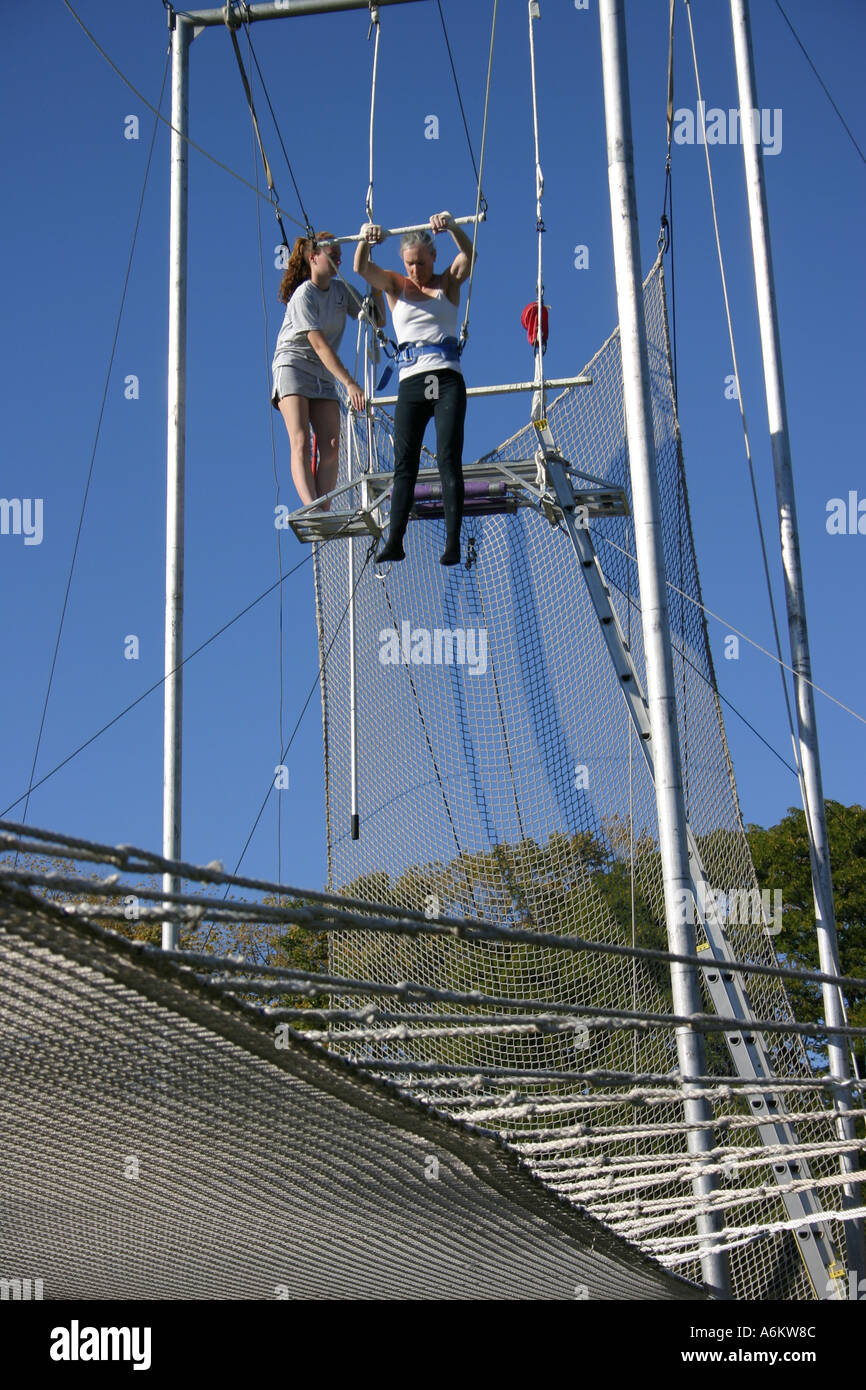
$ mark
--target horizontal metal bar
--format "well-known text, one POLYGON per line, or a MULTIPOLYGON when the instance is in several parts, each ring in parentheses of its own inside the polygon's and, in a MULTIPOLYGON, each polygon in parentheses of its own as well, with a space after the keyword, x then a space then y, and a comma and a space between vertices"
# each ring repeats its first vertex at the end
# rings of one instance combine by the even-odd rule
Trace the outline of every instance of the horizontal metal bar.
MULTIPOLYGON (((411 232, 430 231, 430 226, 429 222, 394 228, 382 228, 383 235, 382 242, 389 237, 406 234, 411 232)), ((452 219, 455 225, 473 225, 477 222, 482 222, 487 219, 482 211, 477 217, 473 214, 452 219)), ((339 244, 346 244, 358 242, 363 239, 359 233, 339 236, 332 239, 339 244)))
MULTIPOLYGON (((487 396, 535 391, 539 389, 539 384, 531 381, 487 386, 471 387, 467 388, 467 396, 487 396)), ((593 385, 593 379, 588 375, 569 378, 561 378, 548 380, 543 383, 545 389, 555 389, 593 385)), ((396 403, 398 396, 390 396, 370 398, 369 403, 374 406, 382 406, 396 403)))
MULTIPOLYGON (((234 11, 238 22, 252 22, 325 13, 369 9, 369 0, 271 0, 271 3, 252 4, 246 7, 242 15, 240 10, 234 11)), ((198 27, 224 26, 226 19, 225 6, 218 9, 177 11, 177 19, 198 27)), ((420 0, 377 0, 379 6, 408 3, 418 3, 420 0)))

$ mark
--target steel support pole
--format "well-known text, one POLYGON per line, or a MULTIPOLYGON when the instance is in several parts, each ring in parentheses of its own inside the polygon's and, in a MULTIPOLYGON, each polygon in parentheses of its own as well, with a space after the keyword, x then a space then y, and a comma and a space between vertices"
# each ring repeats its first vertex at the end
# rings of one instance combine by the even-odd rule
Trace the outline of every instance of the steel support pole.
MULTIPOLYGON (((192 30, 182 16, 174 15, 171 38, 172 60, 172 122, 170 167, 169 329, 168 344, 165 630, 163 856, 176 860, 181 858, 182 681, 184 542, 185 402, 187 262, 188 151, 187 147, 189 50, 192 30)), ((179 929, 176 923, 163 922, 162 943, 164 949, 177 949, 179 929)), ((163 888, 170 892, 180 892, 180 879, 168 873, 163 875, 163 888)))
MULTIPOLYGON (((348 603, 349 622, 348 633, 349 655, 348 672, 349 686, 350 780, 350 826, 351 840, 356 841, 359 837, 358 789, 358 734, 357 711, 357 638, 355 582, 355 554, 354 537, 348 537, 348 603)), ((355 452, 355 422, 350 415, 348 423, 347 442, 347 476, 352 479, 356 465, 355 452)))
POLYGON ((357 647, 354 537, 348 540, 349 631, 350 759, 350 826, 351 840, 356 841, 359 837, 358 782, 358 727, 357 704, 357 647))
MULTIPOLYGON (((668 941, 671 952, 695 955, 696 945, 687 834, 666 594, 666 579, 657 477, 640 263, 626 44, 624 0, 601 0, 599 4, 611 215, 621 347, 626 430, 632 483, 632 501, 646 663, 647 696, 655 762, 655 785, 668 941)), ((670 964, 674 1012, 687 1017, 704 1011, 696 967, 670 964)), ((706 1074, 706 1052, 702 1034, 685 1025, 675 1031, 681 1079, 706 1074)), ((717 1252, 702 1258, 703 1283, 719 1297, 730 1297, 727 1256, 717 1252)), ((713 1120, 710 1102, 700 1097, 683 1101, 687 1121, 698 1125, 713 1120)), ((712 1128, 689 1130, 689 1152, 697 1156, 713 1147, 712 1128)), ((697 1216, 697 1230, 710 1241, 723 1227, 723 1216, 714 1213, 697 1216)), ((715 1188, 715 1178, 710 1175, 694 1180, 694 1194, 699 1203, 715 1188)))
MULTIPOLYGON (((804 592, 771 249, 748 0, 730 0, 750 227, 765 385, 773 459, 797 715, 801 789, 809 837, 820 971, 833 976, 840 973, 829 847, 818 743, 804 592)), ((839 1035, 827 1039, 830 1075, 845 1082, 851 1076, 846 1039, 839 1035)), ((825 1020, 828 1024, 844 1028, 846 1020, 841 988, 826 983, 822 987, 825 1020)), ((861 1278, 866 1272, 862 1221, 846 1226, 849 1262, 861 1278)), ((855 1138, 854 1121, 843 1114, 838 1123, 840 1138, 855 1138)), ((858 1167, 855 1155, 840 1155, 841 1171, 852 1172, 858 1167)), ((859 1206, 858 1189, 853 1185, 845 1189, 846 1205, 859 1206)), ((836 1092, 836 1107, 844 1113, 852 1103, 845 1092, 836 1092)))

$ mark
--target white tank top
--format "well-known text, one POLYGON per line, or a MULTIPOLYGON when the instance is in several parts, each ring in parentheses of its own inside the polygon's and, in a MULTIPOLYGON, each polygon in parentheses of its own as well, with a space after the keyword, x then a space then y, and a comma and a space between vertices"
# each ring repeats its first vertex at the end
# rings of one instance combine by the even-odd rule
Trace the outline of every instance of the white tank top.
POLYGON ((415 361, 399 368, 399 380, 421 373, 445 369, 461 370, 458 360, 447 360, 435 347, 435 343, 445 337, 457 338, 459 306, 448 299, 443 290, 438 289, 433 297, 426 296, 418 300, 409 300, 402 294, 392 309, 394 332, 398 344, 411 343, 431 343, 431 350, 419 355, 415 361))

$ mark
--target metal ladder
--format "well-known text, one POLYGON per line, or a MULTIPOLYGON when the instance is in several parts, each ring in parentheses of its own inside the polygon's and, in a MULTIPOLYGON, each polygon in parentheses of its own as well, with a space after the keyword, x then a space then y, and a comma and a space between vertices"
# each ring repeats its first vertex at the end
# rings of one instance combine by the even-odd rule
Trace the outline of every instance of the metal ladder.
MULTIPOLYGON (((718 1016, 740 1022, 743 1032, 724 1035, 737 1073, 750 1081, 774 1083, 749 1101, 754 1112, 767 1118, 757 1128, 766 1145, 796 1145, 797 1132, 791 1123, 773 1116, 779 1104, 775 1093, 784 1088, 784 1082, 774 1077, 764 1035, 749 1030, 756 1020, 745 985, 732 966, 735 959, 720 919, 701 908, 715 900, 693 830, 688 826, 689 866, 698 918, 705 933, 713 964, 703 967, 703 977, 718 1016)), ((586 522, 585 508, 577 520, 580 504, 569 478, 567 462, 558 452, 546 421, 533 421, 542 443, 547 475, 576 556, 651 776, 655 778, 649 711, 629 645, 623 633, 586 522)), ((845 1271, 833 1244, 828 1224, 798 1227, 793 1235, 818 1299, 846 1299, 845 1271)), ((780 1194, 790 1220, 824 1214, 818 1196, 812 1189, 780 1194)), ((770 1165, 778 1185, 813 1176, 804 1158, 792 1162, 782 1157, 770 1165)))

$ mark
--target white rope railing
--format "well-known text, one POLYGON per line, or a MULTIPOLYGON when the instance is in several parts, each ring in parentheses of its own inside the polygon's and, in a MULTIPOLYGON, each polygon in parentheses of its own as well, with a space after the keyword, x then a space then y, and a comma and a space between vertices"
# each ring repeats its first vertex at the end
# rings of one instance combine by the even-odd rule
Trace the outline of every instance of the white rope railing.
MULTIPOLYGON (((316 931, 350 930, 389 931, 418 935, 445 935, 466 941, 492 941, 539 946, 549 950, 619 956, 640 960, 695 965, 705 969, 710 964, 705 955, 683 955, 666 951, 495 924, 486 920, 441 916, 428 919, 422 911, 227 874, 217 862, 204 867, 167 859, 154 853, 129 846, 105 846, 0 820, 0 851, 31 852, 50 857, 77 858, 99 864, 110 864, 129 873, 170 872, 179 878, 217 886, 235 887, 278 896, 286 905, 231 901, 218 903, 204 895, 172 894, 140 884, 133 887, 137 896, 161 902, 160 919, 165 921, 175 903, 181 915, 186 908, 205 908, 214 920, 240 920, 255 915, 259 920, 290 923, 316 931)), ((821 972, 736 959, 725 967, 743 975, 756 975, 814 983, 828 982, 859 991, 866 989, 866 978, 851 976, 828 976, 821 972)), ((100 879, 15 869, 18 882, 80 893, 92 893, 106 898, 119 897, 119 876, 100 879)), ((10 877, 8 867, 0 866, 0 877, 10 877)))

